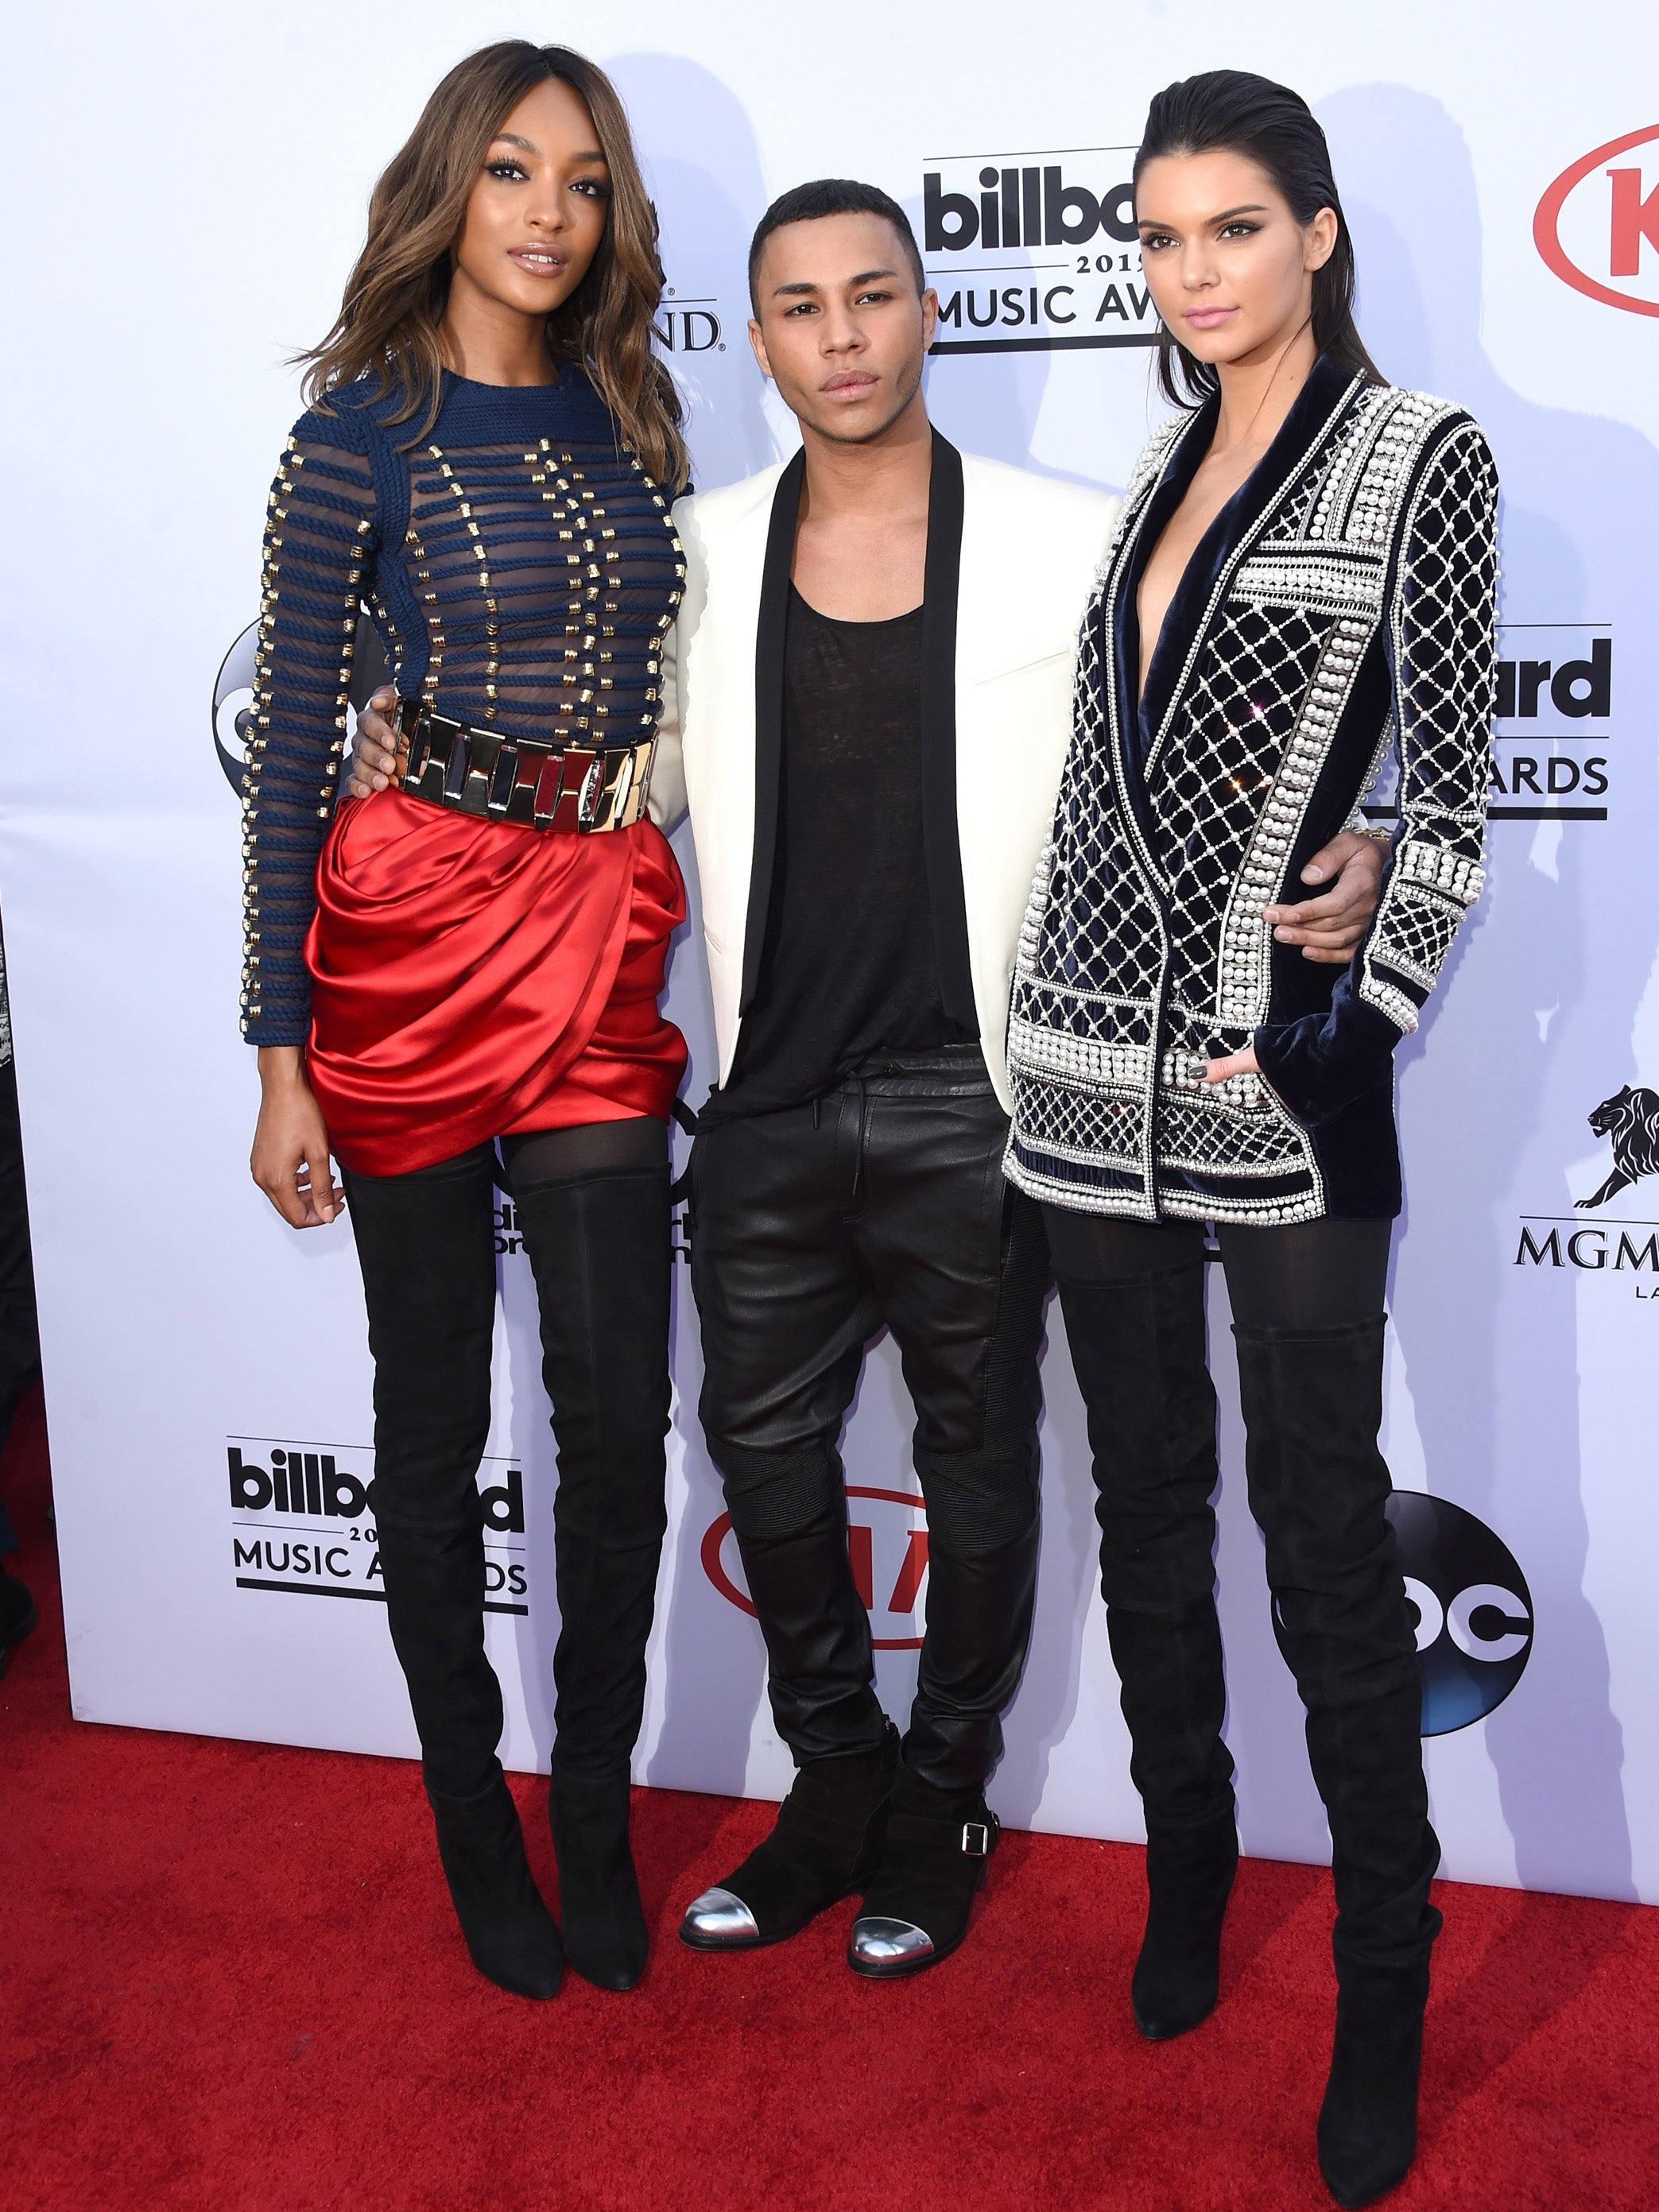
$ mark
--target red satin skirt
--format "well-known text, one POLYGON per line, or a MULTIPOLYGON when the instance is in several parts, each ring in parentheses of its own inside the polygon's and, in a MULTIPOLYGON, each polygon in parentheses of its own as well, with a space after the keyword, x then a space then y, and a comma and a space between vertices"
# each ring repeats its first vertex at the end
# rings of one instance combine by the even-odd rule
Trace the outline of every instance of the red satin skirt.
POLYGON ((684 1037, 659 1012, 668 939, 687 914, 684 883, 671 847, 653 823, 586 836, 539 832, 463 816, 391 790, 342 804, 319 857, 316 911, 305 945, 313 988, 308 1073, 339 1161, 369 1176, 405 1173, 446 1160, 496 1136, 647 1115, 666 1119, 688 1059, 684 1037))

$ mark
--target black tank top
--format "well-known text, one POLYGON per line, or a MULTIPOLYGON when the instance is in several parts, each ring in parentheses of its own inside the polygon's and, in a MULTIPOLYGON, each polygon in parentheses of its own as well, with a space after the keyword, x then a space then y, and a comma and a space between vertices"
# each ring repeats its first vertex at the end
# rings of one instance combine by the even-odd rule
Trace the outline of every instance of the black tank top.
POLYGON ((872 1054, 974 1041, 945 1014, 925 869, 921 702, 921 609, 883 623, 833 621, 813 610, 791 586, 787 621, 782 758, 775 869, 756 998, 744 1016, 731 1080, 703 1109, 702 1121, 781 1110, 823 1096, 872 1054))

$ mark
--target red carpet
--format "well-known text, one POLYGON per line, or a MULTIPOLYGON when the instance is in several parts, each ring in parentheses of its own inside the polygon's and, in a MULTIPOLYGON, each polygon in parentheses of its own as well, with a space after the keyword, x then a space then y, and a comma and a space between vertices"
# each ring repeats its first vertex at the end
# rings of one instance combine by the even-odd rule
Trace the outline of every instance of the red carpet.
MULTIPOLYGON (((1126 1847, 1010 1834, 998 1855, 976 1931, 958 1957, 907 1985, 863 1984, 842 1966, 850 1903, 781 1949, 724 1960, 693 1955, 672 1939, 683 1905, 763 1832, 767 1808, 660 1791, 639 1793, 636 1836, 655 1948, 646 1982, 631 1996, 605 1995, 574 1979, 545 2008, 499 1995, 471 1972, 450 1918, 413 1765, 88 1726, 70 1722, 38 1400, 24 1410, 0 1474, 42 1619, 0 1681, 1 2201, 9 2212, 255 2212, 364 2206, 383 2212, 636 2212, 714 2207, 983 2212, 1038 2206, 1281 2212, 1328 2206, 1312 2149, 1332 2014, 1328 1876, 1301 1867, 1247 1863, 1229 1922, 1221 2010, 1201 2030, 1170 2046, 1146 2046, 1132 2030, 1126 1996, 1142 1901, 1139 1853, 1126 1847)), ((1659 1911, 1445 1884, 1418 2166, 1391 2206, 1517 2212, 1651 2207, 1659 2197, 1659 1911)), ((533 1782, 519 1780, 533 1863, 551 1888, 551 1856, 533 1782)))

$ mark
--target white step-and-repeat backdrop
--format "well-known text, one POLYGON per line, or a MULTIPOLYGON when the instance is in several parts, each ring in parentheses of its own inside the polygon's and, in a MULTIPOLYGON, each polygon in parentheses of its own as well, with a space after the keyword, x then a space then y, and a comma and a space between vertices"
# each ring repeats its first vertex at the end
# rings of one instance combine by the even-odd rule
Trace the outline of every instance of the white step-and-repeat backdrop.
MULTIPOLYGON (((1125 192, 1148 94, 1200 67, 1245 65, 1297 84, 1325 123, 1358 248, 1363 328, 1389 375, 1466 404, 1489 431, 1504 483, 1503 659, 1490 888, 1400 1076, 1410 1205, 1396 1248, 1387 1438, 1425 1656, 1432 1802, 1454 1876, 1659 1901, 1659 1501, 1653 1403, 1659 1322, 1659 827, 1654 747, 1659 471, 1659 23, 1633 0, 1337 9, 1308 4, 891 5, 867 19, 721 1, 581 12, 408 0, 396 12, 93 3, 19 15, 9 32, 10 205, 0 878, 21 1084, 76 1711, 82 1719, 407 1755, 414 1741, 375 1587, 368 1359, 350 1230, 290 1233, 247 1180, 255 1073, 237 1031, 239 863, 235 771, 266 487, 298 399, 287 356, 326 327, 360 238, 368 190, 446 67, 489 37, 568 38, 611 69, 629 103, 661 212, 669 290, 660 333, 691 402, 697 480, 712 487, 770 462, 791 441, 745 343, 744 249, 770 196, 819 173, 873 179, 911 209, 944 312, 929 404, 960 445, 1058 475, 1121 486, 1152 418, 1148 310, 1125 192)), ((789 1771, 763 1700, 763 1652, 696 1422, 697 1329, 678 1269, 672 1502, 638 1778, 673 1787, 780 1796, 789 1771)), ((1014 1824, 1117 1838, 1140 1832, 1097 1596, 1084 1429, 1056 1312, 1047 1363, 1044 1542, 1037 1633, 992 1799, 1014 1824)), ((545 1766, 550 1725, 552 1466, 526 1262, 504 1206, 496 1420, 486 1468, 494 1656, 508 1687, 507 1760, 545 1766)), ((1222 1586, 1247 1849, 1310 1861, 1328 1852, 1245 1505, 1221 1284, 1211 1310, 1224 1398, 1222 1586)), ((927 1580, 896 1359, 876 1349, 846 1441, 855 1547, 892 1711, 908 1699, 927 1580)), ((713 1066, 696 929, 675 952, 669 1006, 691 1041, 694 1103, 713 1066)))

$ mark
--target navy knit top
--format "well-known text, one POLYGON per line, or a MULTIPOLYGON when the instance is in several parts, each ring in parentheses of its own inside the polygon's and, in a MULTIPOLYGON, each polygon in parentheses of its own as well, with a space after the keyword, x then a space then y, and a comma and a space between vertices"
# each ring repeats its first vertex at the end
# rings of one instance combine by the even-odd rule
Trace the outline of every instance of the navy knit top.
POLYGON ((501 388, 445 374, 436 421, 410 446, 411 423, 387 424, 397 403, 367 380, 330 395, 331 412, 308 411, 295 426, 270 497, 252 739, 246 781, 244 1033, 254 1045, 302 1045, 307 1037, 309 987, 302 946, 315 905, 315 863, 336 800, 360 607, 380 631, 401 696, 426 696, 445 714, 511 734, 630 743, 658 720, 659 647, 681 594, 685 568, 665 493, 645 474, 589 380, 567 365, 556 386, 501 388))

